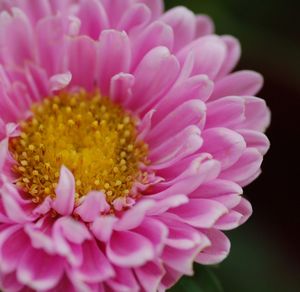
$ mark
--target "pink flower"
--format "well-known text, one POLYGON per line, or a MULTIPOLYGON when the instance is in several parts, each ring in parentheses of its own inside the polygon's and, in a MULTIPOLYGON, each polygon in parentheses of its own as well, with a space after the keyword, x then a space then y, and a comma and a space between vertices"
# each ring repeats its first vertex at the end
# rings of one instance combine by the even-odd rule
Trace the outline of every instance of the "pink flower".
POLYGON ((171 286, 183 275, 193 275, 193 261, 202 264, 217 264, 229 254, 230 242, 222 231, 233 229, 245 222, 252 213, 251 204, 242 196, 242 189, 259 175, 263 155, 268 151, 269 143, 263 132, 269 124, 270 114, 264 100, 253 96, 261 89, 263 81, 260 75, 249 70, 230 73, 240 57, 239 41, 230 36, 213 35, 213 26, 208 16, 196 15, 184 7, 177 7, 163 14, 163 0, 51 0, 35 1, 1 0, 0 5, 0 275, 0 287, 5 291, 25 291, 29 288, 38 291, 162 291, 171 286))

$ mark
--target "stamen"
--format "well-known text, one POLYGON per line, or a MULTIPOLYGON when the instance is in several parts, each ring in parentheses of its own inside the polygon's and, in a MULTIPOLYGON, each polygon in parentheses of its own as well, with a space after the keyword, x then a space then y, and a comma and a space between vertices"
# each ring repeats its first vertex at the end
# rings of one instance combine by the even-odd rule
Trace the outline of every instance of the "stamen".
POLYGON ((53 98, 47 98, 41 103, 32 107, 32 118, 20 123, 21 135, 10 140, 10 150, 16 162, 13 169, 17 176, 16 185, 30 196, 33 202, 42 202, 46 196, 55 197, 55 191, 59 178, 59 172, 62 165, 68 167, 74 175, 76 183, 76 195, 78 200, 92 190, 104 191, 110 204, 117 198, 129 195, 135 181, 144 177, 139 167, 141 162, 146 163, 147 147, 144 142, 137 142, 136 119, 120 107, 98 93, 88 93, 81 91, 77 93, 61 93, 53 98))

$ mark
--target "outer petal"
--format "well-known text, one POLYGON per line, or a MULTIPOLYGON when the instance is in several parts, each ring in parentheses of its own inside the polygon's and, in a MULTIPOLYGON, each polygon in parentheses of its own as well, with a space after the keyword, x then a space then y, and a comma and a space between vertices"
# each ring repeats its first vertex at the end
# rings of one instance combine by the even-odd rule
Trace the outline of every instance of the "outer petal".
POLYGON ((113 278, 115 279, 109 280, 107 282, 108 286, 114 291, 127 292, 137 292, 139 291, 139 287, 132 270, 131 269, 118 267, 116 265, 115 269, 117 277, 113 278))
POLYGON ((239 96, 254 95, 262 88, 263 82, 263 77, 258 73, 251 71, 243 70, 245 71, 239 71, 226 76, 217 82, 216 82, 214 91, 210 99, 211 100, 216 99, 222 97, 236 95, 234 96, 239 96))
POLYGON ((46 290, 55 287, 61 278, 63 274, 63 263, 62 259, 56 256, 50 255, 41 250, 37 250, 29 247, 22 258, 18 266, 17 271, 17 277, 20 282, 28 286, 33 289, 38 290, 46 290))
POLYGON ((153 262, 150 262, 139 268, 135 269, 135 273, 139 281, 141 286, 146 290, 144 291, 158 291, 158 288, 163 276, 164 276, 165 272, 164 268, 160 265, 153 262))
POLYGON ((246 144, 242 136, 234 131, 224 128, 212 128, 204 131, 202 135, 204 143, 202 147, 201 146, 201 151, 210 153, 213 157, 215 159, 221 162, 222 169, 226 169, 232 165, 241 157, 243 153, 246 148, 246 144))
POLYGON ((146 4, 150 9, 152 13, 152 18, 156 18, 162 14, 164 9, 164 2, 161 0, 137 0, 135 1, 140 2, 146 4))
POLYGON ((206 15, 197 15, 196 22, 196 38, 198 38, 206 35, 213 34, 214 30, 214 24, 210 17, 206 15))
POLYGON ((105 211, 109 209, 109 206, 105 199, 105 195, 101 192, 97 192, 93 191, 95 192, 90 192, 84 199, 84 200, 81 205, 76 208, 75 213, 79 215, 85 222, 93 222, 100 214, 100 213, 105 211))
POLYGON ((55 210, 60 214, 65 216, 71 214, 73 210, 74 206, 75 198, 75 180, 73 175, 67 168, 63 166, 61 169, 59 182, 57 187, 56 190, 56 199, 54 200, 52 205, 55 210))
POLYGON ((96 72, 96 61, 95 63, 97 53, 96 52, 96 42, 86 36, 80 36, 69 40, 67 55, 68 57, 68 68, 72 75, 72 85, 80 87, 83 87, 87 90, 92 90, 95 84, 96 78, 95 74, 96 72))
POLYGON ((149 240, 143 236, 136 233, 127 231, 128 232, 114 232, 107 247, 107 255, 110 260, 115 264, 121 267, 135 267, 140 266, 150 260, 154 258, 154 252, 153 247, 149 240))
POLYGON ((171 210, 172 213, 176 215, 178 219, 195 227, 204 228, 211 228, 219 218, 223 215, 228 212, 227 208, 226 208, 221 204, 217 202, 212 200, 202 199, 191 199, 189 203, 178 207, 171 210))
POLYGON ((97 78, 101 91, 104 95, 109 93, 110 83, 112 77, 117 74, 121 72, 128 72, 131 61, 131 50, 129 41, 128 37, 126 33, 113 30, 106 30, 101 33, 99 41, 98 58, 97 65, 97 78))
POLYGON ((181 63, 182 64, 190 52, 193 52, 195 57, 194 66, 192 74, 194 75, 199 74, 207 74, 209 78, 213 80, 218 74, 225 59, 226 55, 226 47, 223 41, 219 37, 215 36, 205 36, 191 43, 178 52, 177 56, 181 63))
POLYGON ((135 110, 139 112, 143 111, 150 105, 154 103, 162 94, 168 90, 175 81, 178 75, 179 71, 179 65, 177 60, 175 56, 171 55, 168 49, 164 47, 156 47, 147 54, 143 59, 137 68, 134 74, 136 78, 136 81, 132 89, 133 94, 128 106, 131 110, 135 110))
POLYGON ((77 269, 73 271, 73 276, 83 281, 92 282, 101 282, 113 277, 115 273, 112 267, 94 240, 87 241, 82 245, 83 253, 83 262, 81 266, 77 269))
POLYGON ((196 18, 193 12, 184 7, 179 6, 172 9, 168 11, 162 15, 161 20, 171 26, 175 34, 173 51, 177 51, 190 42, 194 39, 196 31, 196 18))
POLYGON ((16 225, 14 226, 8 227, 0 233, 0 258, 1 256, 0 268, 1 272, 6 273, 14 272, 17 267, 24 252, 30 245, 28 238, 21 228, 21 226, 16 225))
POLYGON ((206 248, 200 253, 198 255, 196 259, 196 262, 206 265, 217 264, 224 260, 227 256, 229 252, 230 248, 230 242, 226 236, 220 231, 215 229, 211 229, 209 230, 201 231, 208 237, 211 242, 211 246, 206 248))
POLYGON ((80 33, 84 35, 88 35, 94 39, 98 39, 100 32, 104 29, 108 28, 109 24, 108 18, 105 10, 101 2, 96 0, 80 0, 80 4, 78 13, 78 17, 81 21, 81 26, 80 33))

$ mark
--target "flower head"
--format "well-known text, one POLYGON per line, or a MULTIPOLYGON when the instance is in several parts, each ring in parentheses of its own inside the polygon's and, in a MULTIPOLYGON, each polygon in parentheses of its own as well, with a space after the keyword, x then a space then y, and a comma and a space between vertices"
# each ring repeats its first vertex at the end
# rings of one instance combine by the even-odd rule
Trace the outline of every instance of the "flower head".
POLYGON ((240 57, 240 45, 234 37, 214 35, 212 22, 207 16, 195 15, 185 7, 178 7, 164 13, 162 0, 54 0, 34 1, 2 0, 0 5, 0 287, 5 291, 16 291, 28 288, 39 291, 162 291, 171 286, 183 275, 192 275, 194 261, 203 264, 214 264, 223 260, 229 252, 230 243, 222 231, 235 228, 246 221, 252 212, 250 203, 242 196, 242 189, 259 175, 263 155, 268 151, 269 143, 263 132, 269 124, 270 115, 264 101, 254 96, 262 86, 262 76, 252 71, 231 72, 240 57))

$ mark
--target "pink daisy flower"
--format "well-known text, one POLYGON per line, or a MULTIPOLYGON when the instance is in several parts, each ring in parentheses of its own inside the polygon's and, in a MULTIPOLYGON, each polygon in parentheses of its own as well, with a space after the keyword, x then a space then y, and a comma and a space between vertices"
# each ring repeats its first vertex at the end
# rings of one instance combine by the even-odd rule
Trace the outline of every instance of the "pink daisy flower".
POLYGON ((264 100, 253 96, 261 89, 263 81, 260 74, 250 71, 231 72, 240 57, 239 41, 230 36, 213 35, 213 24, 207 16, 196 15, 182 6, 163 13, 163 0, 0 0, 0 32, 0 287, 6 291, 163 291, 173 285, 183 275, 193 275, 193 262, 206 265, 219 263, 229 254, 230 242, 222 231, 233 229, 245 222, 252 212, 250 203, 241 196, 243 187, 259 176, 263 155, 268 151, 269 143, 263 132, 269 124, 270 114, 264 100))

